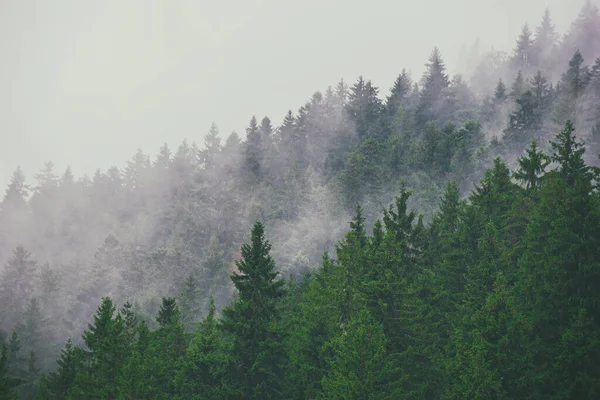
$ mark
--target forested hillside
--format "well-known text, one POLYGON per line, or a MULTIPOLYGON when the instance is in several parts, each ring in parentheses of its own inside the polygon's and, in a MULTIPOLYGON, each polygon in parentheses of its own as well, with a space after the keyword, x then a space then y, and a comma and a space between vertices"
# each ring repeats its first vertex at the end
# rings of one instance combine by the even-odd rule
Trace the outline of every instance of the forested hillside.
POLYGON ((440 49, 433 49, 420 80, 401 70, 389 94, 381 94, 375 84, 363 76, 350 85, 344 80, 314 95, 296 112, 289 111, 278 123, 252 117, 243 137, 235 132, 223 137, 214 123, 200 145, 186 141, 173 151, 165 144, 154 158, 140 151, 122 168, 113 166, 90 177, 75 178, 70 170, 56 172, 51 161, 30 181, 17 168, 0 205, 0 399, 438 399, 599 399, 600 395, 600 178, 600 11, 589 1, 566 34, 560 37, 547 11, 536 28, 523 27, 511 52, 490 51, 469 76, 449 76, 440 49))

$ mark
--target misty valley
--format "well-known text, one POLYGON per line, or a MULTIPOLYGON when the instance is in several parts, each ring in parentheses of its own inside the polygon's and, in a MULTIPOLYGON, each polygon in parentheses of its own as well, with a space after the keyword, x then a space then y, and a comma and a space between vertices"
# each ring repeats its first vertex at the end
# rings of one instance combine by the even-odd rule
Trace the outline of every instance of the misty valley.
POLYGON ((30 178, 20 167, 14 171, 0 204, 0 399, 600 399, 600 11, 589 0, 564 36, 558 33, 548 10, 534 29, 525 24, 509 53, 491 49, 469 74, 449 76, 441 49, 432 49, 423 75, 415 78, 402 67, 389 93, 381 94, 375 83, 362 76, 352 83, 344 80, 315 93, 297 110, 277 119, 251 117, 244 134, 223 134, 214 122, 199 144, 185 139, 176 149, 164 144, 153 157, 140 150, 123 166, 107 166, 90 176, 76 177, 70 168, 60 172, 51 161, 30 178))

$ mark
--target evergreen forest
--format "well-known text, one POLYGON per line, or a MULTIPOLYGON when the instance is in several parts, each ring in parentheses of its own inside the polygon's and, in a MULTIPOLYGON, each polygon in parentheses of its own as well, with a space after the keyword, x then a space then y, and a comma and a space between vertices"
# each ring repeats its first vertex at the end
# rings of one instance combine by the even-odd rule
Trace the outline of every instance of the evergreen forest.
POLYGON ((362 76, 352 83, 344 80, 312 95, 302 107, 276 119, 251 117, 244 134, 223 135, 214 123, 199 143, 185 140, 177 148, 161 147, 154 157, 139 151, 122 167, 111 166, 90 176, 75 177, 70 168, 57 172, 50 160, 30 181, 19 167, 15 169, 0 205, 0 399, 600 399, 600 28, 600 10, 589 0, 565 34, 558 34, 548 10, 535 27, 523 26, 511 51, 487 50, 465 75, 449 75, 440 48, 432 49, 422 78, 401 69, 389 93, 381 93, 375 83, 362 76))

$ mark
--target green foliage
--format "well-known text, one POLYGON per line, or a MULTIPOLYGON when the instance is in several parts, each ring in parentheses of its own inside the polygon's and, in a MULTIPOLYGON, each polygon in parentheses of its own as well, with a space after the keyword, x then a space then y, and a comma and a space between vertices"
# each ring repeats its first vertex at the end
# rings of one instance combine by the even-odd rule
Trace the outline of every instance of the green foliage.
POLYGON ((278 304, 284 294, 284 281, 276 280, 278 273, 275 269, 275 264, 269 253, 272 245, 265 239, 263 224, 259 221, 253 225, 250 244, 243 244, 241 251, 242 259, 235 262, 239 272, 234 272, 231 278, 237 290, 236 299, 231 305, 223 310, 222 330, 230 335, 234 368, 229 371, 238 397, 264 399, 278 398, 281 394, 282 383, 282 375, 285 365, 285 353, 282 348, 283 335, 278 304))

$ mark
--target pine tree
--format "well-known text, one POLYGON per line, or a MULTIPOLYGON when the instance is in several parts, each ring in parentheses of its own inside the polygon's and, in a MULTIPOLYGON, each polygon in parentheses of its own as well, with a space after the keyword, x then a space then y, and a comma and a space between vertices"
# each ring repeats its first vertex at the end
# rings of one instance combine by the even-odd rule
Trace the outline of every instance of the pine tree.
POLYGON ((530 85, 533 96, 533 100, 536 108, 536 112, 543 117, 545 117, 551 105, 552 97, 552 89, 549 85, 547 80, 539 69, 538 71, 530 81, 530 85))
POLYGON ((150 165, 149 157, 143 153, 143 151, 139 148, 133 158, 127 162, 127 167, 122 171, 124 185, 128 190, 132 192, 140 189, 145 183, 147 170, 149 169, 150 165))
POLYGON ((8 350, 6 345, 2 343, 1 347, 0 362, 0 400, 12 400, 16 398, 16 394, 15 389, 23 383, 21 379, 14 378, 9 375, 8 366, 9 359, 8 358, 8 350))
POLYGON ((373 85, 371 81, 365 81, 361 75, 355 84, 351 87, 346 110, 351 120, 355 123, 357 136, 361 142, 372 136, 378 137, 382 132, 377 123, 382 111, 382 106, 381 101, 378 97, 378 88, 373 85))
POLYGON ((525 90, 525 80, 523 74, 521 70, 519 70, 515 79, 512 85, 511 90, 510 96, 516 101, 520 99, 523 94, 525 90))
POLYGON ((18 318, 24 310, 26 302, 32 293, 33 289, 33 281, 37 263, 31 259, 31 253, 22 246, 18 246, 13 252, 13 256, 8 261, 0 277, 0 303, 4 306, 0 309, 3 325, 8 326, 16 324, 18 318))
POLYGON ((154 167, 162 171, 167 171, 172 161, 172 156, 171 151, 166 143, 161 147, 157 156, 154 162, 154 167))
POLYGON ((43 313, 37 298, 31 298, 28 302, 24 311, 20 322, 16 328, 22 343, 22 347, 27 351, 34 351, 38 356, 40 364, 44 369, 49 368, 52 364, 55 356, 53 343, 47 343, 54 340, 50 330, 50 323, 43 313))
POLYGON ((533 49, 537 63, 538 61, 537 67, 547 71, 554 66, 553 63, 558 43, 558 33, 557 33, 551 17, 549 9, 546 9, 542 18, 541 24, 536 29, 535 37, 533 43, 533 49))
POLYGON ((447 122, 451 120, 452 112, 449 108, 448 99, 448 90, 450 86, 450 81, 446 72, 446 68, 439 50, 436 46, 430 55, 428 64, 426 64, 427 70, 423 76, 421 82, 421 87, 419 105, 416 111, 417 124, 422 128, 429 122, 435 122, 437 126, 442 126, 447 122))
POLYGON ((565 181, 569 184, 573 184, 575 180, 578 176, 591 180, 593 177, 592 169, 585 164, 583 157, 585 151, 585 147, 583 143, 577 139, 574 133, 575 130, 572 121, 567 121, 564 129, 556 136, 555 140, 550 142, 554 152, 550 158, 559 165, 559 171, 565 181))
POLYGON ((186 355, 178 372, 175 380, 177 388, 178 399, 214 399, 226 397, 228 389, 227 384, 223 379, 227 370, 231 366, 227 364, 227 356, 223 351, 223 345, 222 338, 219 332, 216 317, 216 310, 213 298, 211 296, 208 315, 200 324, 187 350, 186 355))
POLYGON ((156 320, 159 324, 159 328, 151 334, 148 354, 143 362, 149 381, 148 385, 152 388, 152 395, 148 397, 159 398, 172 398, 176 392, 175 383, 175 378, 179 364, 186 351, 186 339, 184 329, 180 317, 180 311, 175 298, 163 298, 156 320))
POLYGON ((329 399, 377 399, 400 398, 400 381, 394 378, 395 371, 394 364, 386 349, 387 340, 382 326, 371 318, 367 310, 362 310, 353 318, 339 336, 333 339, 328 345, 332 347, 332 355, 329 361, 328 373, 323 379, 323 397, 329 399))
POLYGON ((537 148, 537 143, 534 139, 526 150, 526 154, 518 159, 519 169, 512 175, 515 179, 525 184, 528 191, 534 191, 539 189, 542 177, 545 173, 545 169, 550 163, 550 158, 544 153, 537 148))
POLYGON ((503 133, 503 140, 510 151, 522 151, 526 144, 532 140, 537 140, 540 135, 542 124, 542 117, 541 112, 538 107, 532 92, 528 89, 517 101, 517 105, 518 109, 510 115, 510 119, 508 124, 503 133))
POLYGON ((497 104, 502 104, 506 101, 508 96, 507 93, 507 88, 502 79, 499 79, 496 87, 494 93, 494 103, 497 104))
POLYGON ((408 96, 409 96, 412 89, 412 80, 409 75, 405 68, 403 69, 400 75, 396 79, 388 97, 386 101, 386 107, 388 115, 393 116, 398 112, 398 110, 407 105, 408 96))
POLYGON ((534 53, 532 33, 526 23, 522 28, 522 29, 513 52, 511 63, 514 69, 521 71, 528 75, 532 67, 536 65, 535 52, 534 53))
POLYGON ((217 168, 217 161, 220 155, 222 149, 221 144, 221 140, 219 132, 217 125, 213 122, 210 128, 208 133, 205 137, 204 142, 204 149, 200 153, 201 163, 206 170, 213 170, 217 168))
POLYGON ((48 160, 44 165, 44 167, 40 173, 35 175, 34 177, 38 182, 38 187, 35 189, 40 192, 46 192, 50 191, 54 189, 58 186, 58 176, 54 172, 54 163, 48 160))
POLYGON ((59 400, 67 399, 69 391, 74 381, 79 368, 82 368, 77 351, 70 338, 69 338, 61 351, 60 358, 56 361, 57 365, 57 369, 49 374, 45 380, 44 385, 51 395, 51 398, 59 400))
POLYGON ((199 286, 197 280, 194 275, 189 275, 184 284, 184 287, 181 292, 179 297, 179 301, 181 312, 181 321, 186 331, 191 332, 195 330, 195 325, 201 318, 200 314, 201 310, 200 299, 201 299, 199 286))
POLYGON ((231 278, 237 290, 237 296, 233 304, 223 310, 223 317, 221 328, 232 336, 233 343, 232 354, 237 366, 232 373, 240 394, 245 398, 268 399, 279 398, 281 394, 284 355, 280 346, 282 342, 282 333, 279 326, 279 317, 278 303, 284 294, 284 281, 276 280, 278 273, 275 269, 275 264, 269 253, 272 245, 266 240, 262 223, 258 220, 252 228, 251 243, 241 246, 242 259, 235 262, 239 273, 234 272, 231 278))
POLYGON ((120 312, 115 316, 116 307, 110 297, 104 297, 93 318, 93 324, 88 324, 88 329, 84 332, 82 337, 87 349, 83 351, 83 366, 79 368, 71 390, 74 397, 84 397, 93 399, 116 398, 117 394, 120 371, 127 356, 125 344, 122 340, 124 325, 120 312))
POLYGON ((583 65, 584 61, 582 54, 577 50, 569 62, 569 67, 566 73, 562 75, 559 85, 558 102, 556 109, 555 121, 561 124, 568 120, 577 121, 581 110, 581 98, 588 83, 590 78, 589 74, 589 69, 583 65))
POLYGON ((244 170, 247 175, 250 182, 259 182, 261 175, 261 166, 263 161, 264 153, 262 140, 262 136, 255 117, 253 116, 247 129, 246 128, 246 133, 244 170))

